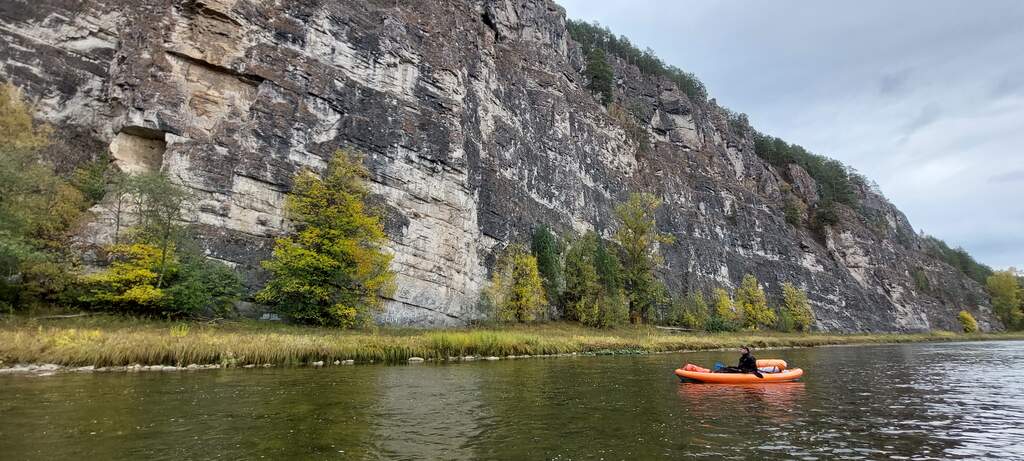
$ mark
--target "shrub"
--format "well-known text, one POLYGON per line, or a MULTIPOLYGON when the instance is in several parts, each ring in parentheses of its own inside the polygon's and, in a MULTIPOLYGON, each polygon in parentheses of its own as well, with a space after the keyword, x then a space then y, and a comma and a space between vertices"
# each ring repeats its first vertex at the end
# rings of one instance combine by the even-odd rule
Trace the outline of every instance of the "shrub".
POLYGON ((239 299, 242 293, 242 285, 237 273, 225 264, 208 259, 198 254, 187 254, 182 256, 176 279, 167 287, 166 292, 172 303, 170 307, 176 312, 193 314, 203 312, 225 315, 231 311, 234 302, 239 299))
POLYGON ((780 318, 785 317, 784 326, 790 327, 783 331, 788 331, 792 329, 803 332, 809 331, 813 323, 813 316, 806 293, 787 282, 783 284, 783 295, 784 303, 783 308, 780 313, 780 318))
POLYGON ((368 173, 359 158, 338 150, 329 163, 323 180, 306 169, 296 176, 294 187, 286 199, 285 212, 298 230, 295 234, 277 239, 271 259, 261 263, 271 274, 270 282, 255 296, 258 301, 273 306, 278 312, 301 322, 333 326, 352 327, 370 322, 372 313, 382 306, 383 298, 392 295, 394 274, 389 270, 391 256, 383 250, 386 239, 380 218, 366 209, 367 190, 364 182, 368 173))
POLYGON ((500 322, 528 322, 542 318, 548 305, 537 265, 536 258, 520 245, 510 245, 498 258, 487 292, 489 300, 496 310, 495 316, 500 322))
POLYGON ((958 315, 958 318, 961 324, 964 333, 976 333, 979 329, 978 324, 974 317, 966 310, 961 310, 958 315))
POLYGON ((775 325, 777 321, 775 314, 768 306, 765 294, 758 281, 753 275, 746 274, 740 286, 736 293, 736 303, 744 315, 743 327, 757 330, 762 327, 770 327, 775 325))
POLYGON ((105 271, 83 277, 87 294, 82 296, 81 301, 93 307, 132 313, 149 314, 163 314, 169 297, 164 289, 158 286, 159 272, 161 268, 172 277, 178 270, 178 259, 172 255, 166 257, 161 249, 153 245, 139 243, 128 245, 114 245, 108 249, 112 262, 105 271))
POLYGON ((784 209, 784 216, 787 223, 795 227, 799 227, 802 220, 803 211, 800 206, 798 201, 799 200, 792 196, 788 196, 785 202, 784 209))
POLYGON ((604 272, 618 272, 614 264, 607 261, 608 253, 602 250, 605 246, 595 232, 589 232, 571 244, 566 253, 565 264, 565 276, 566 286, 564 298, 567 317, 587 325, 601 327, 614 326, 628 319, 628 310, 625 297, 617 277, 602 276, 601 264, 613 266, 604 268, 604 272))

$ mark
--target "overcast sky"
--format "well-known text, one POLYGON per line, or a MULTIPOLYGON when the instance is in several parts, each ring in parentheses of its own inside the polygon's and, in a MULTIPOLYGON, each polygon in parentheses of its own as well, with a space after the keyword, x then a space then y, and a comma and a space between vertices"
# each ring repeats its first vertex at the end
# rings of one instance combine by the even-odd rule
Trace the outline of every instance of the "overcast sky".
POLYGON ((556 0, 566 8, 570 18, 597 21, 643 48, 650 47, 665 61, 698 75, 721 105, 749 115, 754 128, 843 161, 877 182, 886 196, 907 214, 915 228, 963 247, 982 262, 998 268, 1013 266, 1024 268, 1024 64, 1024 0, 955 1, 937 0, 779 1, 747 0, 725 1, 639 0, 627 1, 556 0))

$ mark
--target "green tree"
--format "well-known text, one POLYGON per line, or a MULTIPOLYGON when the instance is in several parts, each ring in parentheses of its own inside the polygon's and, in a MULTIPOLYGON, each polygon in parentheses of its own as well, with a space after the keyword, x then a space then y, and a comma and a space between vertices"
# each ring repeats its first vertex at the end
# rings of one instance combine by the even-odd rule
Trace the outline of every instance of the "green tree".
POLYGON ((538 267, 536 258, 520 245, 511 245, 498 257, 490 285, 485 292, 496 310, 495 317, 502 322, 529 322, 543 318, 548 305, 538 267))
POLYGON ((131 177, 132 196, 134 200, 134 212, 138 216, 134 228, 136 240, 154 245, 159 249, 160 259, 157 269, 156 288, 163 288, 167 278, 168 266, 168 257, 173 254, 173 248, 185 236, 184 219, 183 214, 191 202, 192 196, 185 189, 170 181, 168 177, 158 172, 152 172, 131 177))
POLYGON ((607 105, 613 101, 613 86, 614 76, 612 68, 608 63, 606 54, 603 49, 593 48, 587 54, 587 65, 585 75, 589 81, 587 87, 592 91, 600 95, 602 104, 607 105))
POLYGON ((672 236, 660 233, 656 228, 655 213, 661 202, 651 194, 641 193, 633 193, 628 201, 617 206, 614 212, 620 225, 615 233, 615 237, 621 247, 623 268, 624 284, 629 301, 629 311, 632 320, 646 322, 655 308, 666 301, 664 286, 655 278, 654 269, 662 263, 663 259, 658 250, 658 244, 671 244, 674 240, 672 236))
POLYGON ((607 259, 615 257, 605 250, 605 246, 598 235, 593 232, 589 232, 571 244, 566 252, 565 271, 565 287, 564 298, 567 317, 587 325, 601 327, 613 326, 623 322, 628 316, 625 297, 619 282, 617 261, 607 259))
POLYGON ((1018 282, 1015 269, 1011 268, 1003 271, 998 271, 987 277, 986 286, 991 298, 995 313, 1007 328, 1019 328, 1023 326, 1024 312, 1022 312, 1022 301, 1024 294, 1018 282))
POLYGON ((553 304, 558 301, 563 286, 561 261, 559 244, 554 235, 547 226, 543 225, 534 230, 530 249, 537 260, 538 268, 542 278, 547 299, 553 304))
POLYGON ((39 151, 50 143, 49 137, 52 131, 48 125, 37 123, 32 119, 32 109, 24 100, 19 90, 11 84, 0 84, 0 304, 16 305, 31 301, 38 295, 53 295, 49 290, 66 285, 69 280, 61 275, 70 270, 61 254, 69 250, 67 234, 69 229, 79 218, 84 207, 84 200, 81 193, 64 179, 55 174, 53 166, 42 158, 39 151))
POLYGON ((680 300, 681 307, 678 308, 679 316, 678 324, 682 326, 696 330, 702 330, 706 328, 709 321, 712 316, 702 292, 690 292, 686 297, 680 300))
POLYGON ((779 315, 784 315, 794 329, 804 332, 808 331, 813 323, 813 315, 809 303, 806 292, 798 288, 787 282, 783 284, 783 297, 784 303, 782 311, 779 315))
POLYGON ((331 160, 323 180, 306 169, 297 174, 293 189, 286 199, 285 212, 296 228, 295 234, 276 239, 272 257, 261 265, 271 273, 271 280, 256 296, 257 301, 274 306, 279 312, 302 322, 349 327, 370 321, 371 313, 381 308, 384 298, 392 295, 394 290, 394 274, 388 269, 392 256, 383 250, 386 238, 380 218, 366 209, 366 200, 368 193, 365 183, 368 174, 359 157, 338 150, 331 160))
POLYGON ((765 293, 758 281, 752 274, 746 274, 743 279, 740 286, 736 292, 736 302, 743 314, 743 326, 755 330, 760 328, 773 326, 777 321, 776 315, 768 306, 765 293))
POLYGON ((974 317, 969 312, 965 310, 961 310, 958 315, 958 318, 960 322, 964 333, 974 333, 978 332, 979 328, 978 324, 974 317))
POLYGON ((743 322, 743 315, 742 311, 736 308, 735 304, 727 291, 722 288, 716 288, 713 293, 714 303, 714 315, 709 319, 708 326, 708 331, 732 331, 738 329, 743 322))

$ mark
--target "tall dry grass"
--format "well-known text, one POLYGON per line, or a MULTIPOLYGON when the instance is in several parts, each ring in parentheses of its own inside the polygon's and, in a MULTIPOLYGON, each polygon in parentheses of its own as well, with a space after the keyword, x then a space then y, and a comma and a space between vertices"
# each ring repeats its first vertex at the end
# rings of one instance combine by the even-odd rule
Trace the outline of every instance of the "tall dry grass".
POLYGON ((345 331, 254 322, 233 322, 218 324, 168 322, 107 316, 96 316, 76 319, 40 320, 9 318, 0 322, 0 360, 7 365, 18 363, 53 363, 72 366, 110 366, 136 364, 153 365, 221 364, 226 366, 249 364, 297 365, 317 361, 354 360, 361 363, 402 363, 413 357, 437 359, 467 356, 545 355, 569 353, 638 353, 729 348, 746 344, 760 348, 816 346, 820 345, 990 339, 1024 339, 1024 334, 956 334, 945 332, 921 334, 861 334, 849 335, 749 332, 714 334, 698 333, 674 334, 648 327, 624 327, 612 330, 598 330, 562 323, 483 328, 437 330, 381 329, 365 331, 345 331))

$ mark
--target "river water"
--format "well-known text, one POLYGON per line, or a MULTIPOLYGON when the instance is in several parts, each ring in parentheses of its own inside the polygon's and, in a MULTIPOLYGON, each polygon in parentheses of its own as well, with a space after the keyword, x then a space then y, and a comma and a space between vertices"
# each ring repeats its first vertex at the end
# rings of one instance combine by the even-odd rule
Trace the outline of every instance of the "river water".
POLYGON ((510 360, 439 365, 382 366, 169 372, 66 374, 51 376, 0 376, 0 459, 346 459, 753 459, 770 457, 792 459, 1024 459, 1024 341, 837 347, 754 352, 759 358, 783 358, 807 371, 800 383, 739 386, 681 384, 671 371, 684 362, 707 364, 736 361, 732 352, 510 360))

